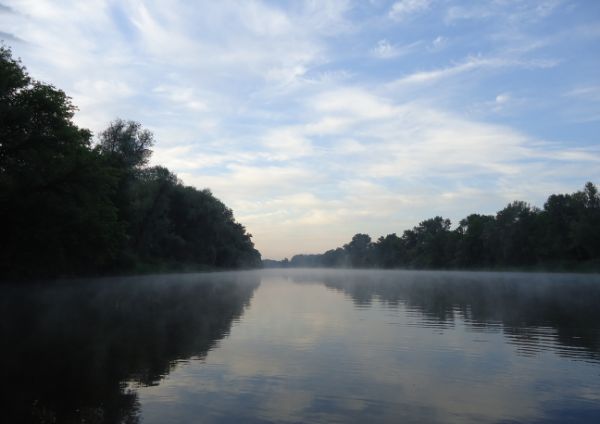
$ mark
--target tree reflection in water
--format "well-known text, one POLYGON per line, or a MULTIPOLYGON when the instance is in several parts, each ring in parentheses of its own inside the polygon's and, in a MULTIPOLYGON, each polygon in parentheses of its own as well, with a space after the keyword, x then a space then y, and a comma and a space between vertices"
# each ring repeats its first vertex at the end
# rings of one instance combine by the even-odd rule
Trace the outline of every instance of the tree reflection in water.
POLYGON ((290 271, 291 279, 296 282, 321 282, 328 287, 346 293, 358 307, 368 306, 375 300, 391 307, 404 306, 419 313, 423 320, 440 328, 453 326, 456 318, 460 318, 469 327, 481 331, 488 327, 490 331, 503 331, 510 343, 514 343, 522 353, 530 353, 549 348, 564 356, 600 361, 600 275, 572 274, 510 273, 410 271, 351 271, 305 270, 297 273, 290 271))
POLYGON ((4 407, 2 413, 4 422, 76 423, 115 422, 134 423, 139 421, 139 407, 135 385, 155 385, 168 374, 178 360, 194 357, 201 358, 220 340, 227 336, 233 321, 240 317, 260 282, 257 273, 223 273, 217 274, 140 277, 78 281, 48 286, 0 287, 0 328, 3 394, 4 407))

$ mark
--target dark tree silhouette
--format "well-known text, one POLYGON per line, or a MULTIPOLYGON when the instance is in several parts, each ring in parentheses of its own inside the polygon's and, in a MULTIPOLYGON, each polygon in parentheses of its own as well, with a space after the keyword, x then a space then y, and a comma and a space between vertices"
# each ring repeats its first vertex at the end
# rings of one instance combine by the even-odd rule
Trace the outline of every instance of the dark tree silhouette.
MULTIPOLYGON (((600 270, 600 196, 595 185, 589 181, 582 190, 572 194, 551 195, 541 210, 521 201, 512 202, 494 216, 488 215, 471 214, 460 221, 458 227, 452 230, 450 221, 439 216, 423 221, 413 228, 404 231, 400 238, 394 232, 371 243, 370 235, 356 234, 344 248, 339 248, 319 254, 293 256, 290 266, 303 267, 411 268, 427 269, 452 268, 475 269, 516 269, 600 270)), ((271 261, 270 266, 277 265, 271 261)))
POLYGON ((0 247, 0 279, 92 274, 150 269, 211 268, 254 267, 260 265, 260 256, 244 227, 235 221, 232 211, 207 191, 184 186, 166 167, 147 167, 154 141, 153 134, 136 122, 117 119, 99 136, 98 143, 93 147, 91 132, 76 126, 72 120, 76 108, 64 92, 30 77, 20 62, 14 59, 9 48, 0 47, 0 229, 2 236, 0 247))
POLYGON ((91 148, 91 133, 74 125, 72 119, 75 108, 63 91, 29 78, 21 63, 12 59, 10 50, 0 46, 0 218, 2 238, 0 245, 0 276, 53 275, 67 270, 74 273, 97 270, 107 265, 112 259, 118 246, 122 230, 117 220, 116 207, 109 199, 116 181, 97 154, 91 148))
POLYGON ((111 125, 101 133, 98 147, 101 153, 109 156, 127 170, 132 170, 139 169, 147 165, 152 152, 150 149, 154 143, 153 134, 149 131, 142 128, 141 124, 133 121, 126 121, 118 119, 109 124, 111 125))

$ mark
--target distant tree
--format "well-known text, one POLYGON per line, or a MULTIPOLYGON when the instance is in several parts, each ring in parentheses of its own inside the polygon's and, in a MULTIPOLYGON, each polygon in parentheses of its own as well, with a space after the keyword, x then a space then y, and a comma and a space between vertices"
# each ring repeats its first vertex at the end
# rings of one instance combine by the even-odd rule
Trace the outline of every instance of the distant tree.
POLYGON ((461 220, 457 229, 458 239, 457 247, 455 252, 456 264, 462 267, 489 267, 493 265, 494 257, 491 248, 493 242, 495 227, 495 217, 487 215, 472 214, 461 220))
POLYGON ((438 216, 421 222, 416 226, 403 232, 401 238, 394 233, 379 238, 374 244, 368 234, 356 234, 351 241, 342 248, 331 249, 322 254, 310 255, 297 255, 292 258, 291 266, 300 266, 410 268, 484 268, 531 267, 600 269, 600 195, 595 185, 588 181, 583 190, 570 194, 550 195, 542 211, 522 201, 512 202, 494 216, 472 214, 461 220, 456 230, 451 230, 451 221, 438 216))
POLYGON ((355 234, 350 243, 344 245, 344 249, 347 253, 349 257, 350 263, 353 267, 367 267, 373 265, 373 262, 371 254, 372 245, 370 236, 366 234, 355 234))
POLYGON ((300 255, 295 255, 290 259, 289 265, 293 267, 318 267, 323 266, 322 259, 322 255, 314 255, 298 254, 300 255))
POLYGON ((583 192, 578 192, 573 195, 581 202, 578 206, 578 218, 572 223, 571 230, 572 244, 578 247, 576 249, 579 259, 585 261, 600 260, 600 196, 596 187, 593 183, 589 182, 585 185, 583 192))
POLYGON ((539 237, 539 230, 537 217, 540 211, 536 208, 532 208, 528 203, 521 201, 514 201, 496 214, 496 233, 495 238, 496 264, 503 266, 513 266, 534 265, 537 261, 537 256, 536 241, 539 237))
POLYGON ((578 221, 584 206, 581 199, 569 194, 550 195, 545 203, 541 218, 544 229, 539 245, 539 252, 543 261, 548 262, 553 262, 558 261, 565 262, 576 261, 580 255, 579 250, 573 235, 573 226, 574 222, 578 221))
POLYGON ((421 222, 418 226, 413 229, 416 240, 413 256, 413 264, 418 267, 431 267, 436 268, 445 266, 447 262, 447 242, 449 237, 451 221, 438 216, 421 222))
POLYGON ((350 261, 347 252, 342 248, 337 248, 326 251, 322 256, 320 260, 320 265, 327 267, 350 267, 350 261))
POLYGON ((385 268, 392 268, 402 266, 406 266, 406 249, 402 239, 394 233, 383 237, 383 236, 378 239, 374 246, 376 262, 378 266, 385 268))

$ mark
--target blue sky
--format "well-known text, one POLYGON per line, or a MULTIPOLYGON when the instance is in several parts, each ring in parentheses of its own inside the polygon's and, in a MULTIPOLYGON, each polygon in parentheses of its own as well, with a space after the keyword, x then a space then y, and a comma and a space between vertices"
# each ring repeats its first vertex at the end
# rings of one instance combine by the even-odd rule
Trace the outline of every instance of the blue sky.
POLYGON ((235 211, 236 218, 248 228, 264 258, 280 258, 297 253, 319 252, 345 243, 357 232, 368 232, 373 238, 412 227, 421 220, 441 214, 454 222, 472 212, 494 213, 516 198, 541 206, 548 194, 579 190, 587 180, 600 183, 600 2, 592 0, 502 0, 480 1, 429 0, 371 1, 182 1, 88 0, 84 1, 0 0, 0 36, 22 60, 33 76, 65 90, 79 108, 75 122, 97 133, 116 117, 137 120, 156 134, 154 162, 171 168, 187 184, 209 189, 235 211))

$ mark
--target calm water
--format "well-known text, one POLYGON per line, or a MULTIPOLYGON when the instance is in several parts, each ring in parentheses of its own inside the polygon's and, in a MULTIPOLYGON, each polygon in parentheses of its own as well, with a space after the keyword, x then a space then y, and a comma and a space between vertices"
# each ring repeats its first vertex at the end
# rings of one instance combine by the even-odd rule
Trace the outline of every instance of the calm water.
POLYGON ((324 422, 557 422, 600 422, 600 276, 496 273, 368 271, 275 270, 251 272, 160 276, 75 281, 46 287, 0 287, 0 324, 2 372, 2 422, 85 423, 324 422))

